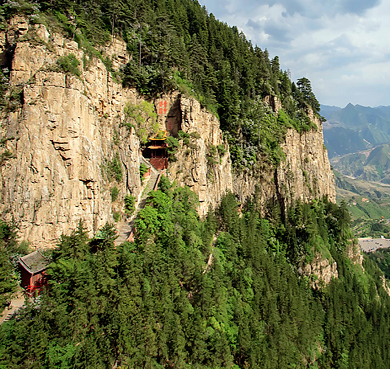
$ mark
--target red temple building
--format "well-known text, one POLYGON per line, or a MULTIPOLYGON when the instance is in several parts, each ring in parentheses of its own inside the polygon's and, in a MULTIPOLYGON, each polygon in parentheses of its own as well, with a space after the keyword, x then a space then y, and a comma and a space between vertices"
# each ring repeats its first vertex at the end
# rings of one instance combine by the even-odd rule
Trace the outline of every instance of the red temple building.
POLYGON ((168 157, 167 150, 168 146, 166 142, 167 136, 167 131, 159 131, 155 136, 150 138, 151 144, 148 148, 151 152, 151 156, 150 163, 155 169, 162 170, 168 168, 168 157))
POLYGON ((33 293, 36 291, 39 293, 46 284, 47 282, 45 270, 49 264, 49 260, 38 250, 23 257, 19 258, 19 267, 21 275, 21 286, 29 293, 33 293))

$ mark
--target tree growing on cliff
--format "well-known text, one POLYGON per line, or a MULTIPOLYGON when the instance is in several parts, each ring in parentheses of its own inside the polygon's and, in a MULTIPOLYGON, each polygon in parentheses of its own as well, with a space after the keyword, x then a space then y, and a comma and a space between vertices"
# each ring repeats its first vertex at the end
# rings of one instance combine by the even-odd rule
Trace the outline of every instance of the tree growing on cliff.
POLYGON ((134 128, 136 133, 140 139, 141 143, 146 144, 150 135, 154 133, 155 135, 158 131, 157 113, 155 112, 155 108, 153 104, 147 101, 143 101, 139 104, 134 104, 128 103, 125 108, 125 121, 121 124, 129 129, 134 128))
POLYGON ((16 239, 17 234, 15 224, 9 224, 1 220, 0 221, 0 312, 2 312, 6 302, 11 298, 17 287, 19 278, 17 270, 18 263, 18 256, 21 256, 27 253, 27 249, 26 244, 19 245, 16 239))
POLYGON ((319 113, 320 109, 320 105, 313 92, 312 89, 310 80, 304 77, 299 79, 298 78, 297 85, 299 93, 296 94, 297 99, 301 106, 301 107, 305 108, 307 104, 308 105, 310 106, 315 114, 319 113))

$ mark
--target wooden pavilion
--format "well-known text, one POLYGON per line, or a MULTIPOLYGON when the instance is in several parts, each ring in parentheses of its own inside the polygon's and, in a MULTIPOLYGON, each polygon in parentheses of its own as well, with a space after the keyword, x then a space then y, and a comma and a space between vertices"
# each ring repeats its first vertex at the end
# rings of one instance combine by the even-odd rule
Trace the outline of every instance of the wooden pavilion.
POLYGON ((47 268, 50 262, 41 252, 39 249, 23 257, 19 257, 19 268, 21 275, 21 285, 27 292, 31 294, 37 291, 39 293, 47 283, 46 275, 45 271, 47 268))
POLYGON ((167 136, 168 135, 167 131, 158 131, 156 135, 150 138, 151 144, 147 149, 150 149, 151 155, 150 164, 152 164, 156 169, 161 170, 168 168, 168 155, 167 150, 168 146, 166 142, 167 136))

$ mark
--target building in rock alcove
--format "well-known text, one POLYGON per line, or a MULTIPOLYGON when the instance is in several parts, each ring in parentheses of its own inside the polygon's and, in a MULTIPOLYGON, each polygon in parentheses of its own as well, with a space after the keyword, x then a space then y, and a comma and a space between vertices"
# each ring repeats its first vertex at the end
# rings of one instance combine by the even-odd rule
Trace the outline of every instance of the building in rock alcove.
POLYGON ((166 142, 167 136, 168 135, 167 131, 159 131, 155 136, 150 138, 151 144, 148 148, 150 151, 151 158, 150 159, 150 163, 155 169, 162 170, 168 168, 168 155, 167 150, 168 146, 166 142))

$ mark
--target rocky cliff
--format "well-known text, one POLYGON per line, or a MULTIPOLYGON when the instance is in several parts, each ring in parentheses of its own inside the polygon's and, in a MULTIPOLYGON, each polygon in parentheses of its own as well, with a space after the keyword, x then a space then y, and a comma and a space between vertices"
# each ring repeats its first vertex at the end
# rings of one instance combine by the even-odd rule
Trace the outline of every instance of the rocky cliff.
MULTIPOLYGON (((113 222, 113 215, 123 215, 123 198, 127 193, 137 198, 141 190, 139 169, 140 165, 140 141, 133 128, 125 127, 125 106, 139 106, 145 100, 133 90, 124 88, 117 83, 100 58, 91 56, 76 43, 57 33, 51 33, 44 25, 29 25, 23 18, 15 17, 10 23, 8 31, 0 34, 2 67, 7 69, 6 74, 10 87, 5 108, 2 113, 1 127, 2 151, 0 197, 0 212, 8 220, 14 219, 18 225, 20 237, 29 241, 35 246, 46 247, 54 245, 62 233, 69 233, 81 219, 86 228, 92 233, 107 222, 113 222), (74 57, 78 62, 79 75, 75 75, 59 68, 59 59, 74 57), (119 192, 115 199, 112 192, 119 192)), ((200 196, 200 213, 205 214, 210 206, 215 207, 223 194, 232 187, 229 153, 217 120, 213 115, 200 108, 199 103, 193 99, 183 98, 176 92, 153 101, 160 129, 169 129, 175 136, 180 129, 192 134, 190 144, 186 145, 181 141, 182 147, 176 156, 178 160, 169 169, 169 177, 181 184, 188 184, 200 196), (224 153, 215 153, 215 164, 207 160, 209 151, 219 145, 224 148, 224 153)), ((103 58, 109 58, 116 71, 129 60, 125 43, 115 40, 100 51, 103 58)))
MULTIPOLYGON (((2 34, 3 64, 8 66, 11 92, 20 94, 19 104, 3 112, 1 135, 6 142, 6 149, 13 154, 1 167, 1 213, 18 224, 21 238, 43 247, 53 245, 63 232, 68 233, 81 219, 89 231, 94 232, 107 221, 112 221, 113 208, 111 198, 111 189, 116 185, 123 197, 128 191, 136 197, 140 190, 139 163, 139 141, 133 131, 128 131, 120 125, 125 104, 129 101, 136 101, 137 97, 134 91, 122 89, 121 85, 115 82, 100 59, 92 59, 81 50, 76 42, 65 39, 61 34, 51 33, 42 25, 30 26, 21 18, 14 18, 7 33, 2 34), (58 68, 58 59, 73 54, 77 60, 87 61, 88 66, 79 65, 82 74, 78 76, 66 73, 58 68), (118 157, 121 163, 116 173, 112 173, 112 168, 118 157), (116 142, 112 139, 116 135, 121 138, 116 142)), ((117 59, 126 61, 127 55, 122 53, 123 49, 115 43, 117 59)))
MULTIPOLYGON (((139 107, 146 100, 131 89, 125 88, 112 77, 129 59, 124 41, 114 39, 111 44, 98 50, 101 56, 93 55, 75 42, 49 30, 44 25, 30 25, 22 18, 16 17, 11 20, 7 31, 0 33, 0 58, 6 81, 9 87, 1 117, 1 159, 0 210, 3 217, 8 220, 14 219, 19 227, 20 238, 30 241, 34 246, 47 247, 54 245, 62 233, 69 233, 81 219, 91 234, 107 222, 119 221, 123 215, 123 199, 128 193, 137 198, 142 190, 139 173, 141 149, 139 134, 127 123, 126 106, 139 107), (102 60, 109 60, 112 69, 110 73, 102 60), (73 72, 65 62, 73 65, 73 72)), ((255 173, 245 172, 232 172, 229 149, 215 116, 201 107, 195 99, 181 96, 177 91, 150 101, 156 116, 157 128, 177 137, 179 131, 183 132, 179 138, 179 148, 167 171, 169 178, 181 185, 189 185, 200 199, 199 213, 204 216, 210 207, 215 208, 226 191, 233 191, 244 201, 258 191, 263 202, 275 198, 308 200, 325 194, 335 201, 334 181, 323 143, 321 122, 317 121, 318 131, 310 131, 301 134, 293 130, 288 130, 283 148, 286 158, 277 169, 266 168, 255 173)), ((269 98, 268 104, 277 112, 280 107, 276 99, 269 98)))
POLYGON ((199 102, 193 99, 180 98, 180 106, 182 117, 181 130, 190 136, 185 140, 181 140, 181 148, 176 155, 176 161, 171 163, 168 170, 170 180, 175 180, 190 187, 198 195, 200 203, 199 211, 201 215, 206 215, 210 208, 215 208, 220 202, 223 195, 228 191, 233 191, 232 178, 232 172, 231 163, 228 145, 222 136, 218 121, 214 115, 201 108, 199 102))
MULTIPOLYGON (((284 141, 281 146, 286 157, 276 168, 267 164, 254 171, 235 171, 233 177, 234 190, 243 202, 256 193, 261 206, 273 199, 281 201, 285 204, 290 203, 295 200, 307 201, 325 196, 332 202, 336 201, 335 181, 328 157, 327 150, 324 144, 322 122, 309 110, 308 115, 317 127, 317 130, 311 130, 303 132, 299 132, 293 129, 288 129, 284 141)), ((281 106, 276 98, 267 98, 265 103, 270 104, 276 115, 281 106)))

